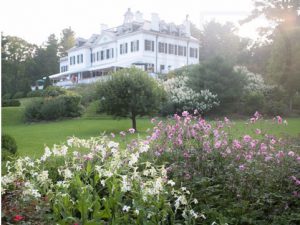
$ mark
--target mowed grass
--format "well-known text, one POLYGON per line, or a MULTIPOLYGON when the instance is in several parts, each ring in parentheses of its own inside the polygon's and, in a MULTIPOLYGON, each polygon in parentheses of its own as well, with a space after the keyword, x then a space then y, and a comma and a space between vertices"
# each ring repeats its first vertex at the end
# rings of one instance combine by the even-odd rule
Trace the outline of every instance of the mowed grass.
POLYGON ((54 144, 61 144, 66 142, 67 138, 73 136, 84 138, 94 137, 103 134, 104 132, 109 135, 112 133, 116 133, 116 140, 124 142, 137 137, 145 137, 147 134, 147 129, 151 127, 150 119, 146 118, 138 118, 137 123, 138 133, 133 135, 128 134, 125 140, 119 134, 120 131, 127 131, 131 126, 131 119, 120 119, 118 120, 108 116, 88 117, 77 118, 51 122, 25 123, 23 114, 24 112, 24 107, 6 107, 2 109, 2 133, 6 133, 12 135, 16 140, 18 147, 18 152, 20 156, 40 157, 44 152, 44 146, 46 145, 50 147, 54 144))
MULTIPOLYGON (((128 135, 125 139, 119 136, 119 131, 127 131, 131 126, 131 120, 125 119, 116 120, 109 116, 103 115, 98 115, 94 113, 96 107, 93 105, 87 109, 86 114, 79 118, 50 122, 28 123, 24 123, 24 103, 28 104, 29 100, 25 99, 22 103, 21 107, 8 107, 2 108, 2 133, 6 133, 12 135, 16 140, 18 147, 18 152, 20 156, 40 157, 43 153, 45 144, 50 147, 54 144, 61 144, 66 142, 67 138, 73 136, 84 138, 88 138, 94 136, 98 136, 104 133, 108 134, 112 133, 116 133, 116 140, 126 144, 127 141, 138 136, 142 138, 146 137, 148 135, 147 130, 153 126, 150 122, 150 118, 140 118, 137 120, 137 124, 139 132, 133 135, 128 135)), ((255 135, 255 129, 258 128, 271 134, 279 136, 288 136, 300 137, 300 118, 287 118, 288 125, 279 125, 271 121, 261 121, 254 125, 247 124, 247 121, 234 121, 231 132, 234 137, 239 137, 246 134, 255 135)))

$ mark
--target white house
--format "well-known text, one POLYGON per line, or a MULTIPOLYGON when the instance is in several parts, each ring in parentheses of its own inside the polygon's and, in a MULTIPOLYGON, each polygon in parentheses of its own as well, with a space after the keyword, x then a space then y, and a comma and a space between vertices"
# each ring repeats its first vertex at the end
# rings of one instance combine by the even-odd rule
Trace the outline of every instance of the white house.
POLYGON ((187 16, 182 25, 176 25, 173 23, 167 23, 160 19, 157 13, 153 13, 150 21, 143 19, 143 15, 138 10, 134 15, 129 8, 124 17, 124 21, 122 25, 117 27, 108 29, 106 25, 102 25, 100 34, 94 34, 88 39, 78 38, 74 47, 68 50, 68 56, 64 57, 60 59, 60 73, 49 76, 56 85, 67 87, 79 83, 89 83, 105 77, 110 71, 115 71, 119 69, 134 66, 138 67, 145 71, 155 74, 160 73, 166 73, 171 70, 190 64, 194 64, 199 62, 199 43, 197 39, 191 36, 190 23, 187 16))

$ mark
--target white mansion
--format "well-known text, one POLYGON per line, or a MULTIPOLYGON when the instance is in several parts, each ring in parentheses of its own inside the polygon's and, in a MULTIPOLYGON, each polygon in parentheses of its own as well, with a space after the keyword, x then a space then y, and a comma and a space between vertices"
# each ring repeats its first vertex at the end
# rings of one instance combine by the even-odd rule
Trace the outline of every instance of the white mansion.
POLYGON ((49 76, 55 85, 67 87, 78 83, 90 83, 106 75, 111 71, 115 71, 121 68, 133 66, 139 67, 143 70, 153 74, 162 73, 166 73, 171 70, 190 64, 194 64, 199 62, 199 43, 197 39, 191 36, 190 23, 187 17, 181 26, 173 23, 167 23, 160 19, 156 13, 153 13, 150 21, 143 19, 143 16, 138 10, 134 15, 129 8, 124 17, 124 21, 122 25, 115 28, 108 29, 106 25, 102 25, 100 34, 94 34, 88 39, 78 38, 74 47, 68 50, 68 56, 64 57, 60 59, 60 73, 49 76))

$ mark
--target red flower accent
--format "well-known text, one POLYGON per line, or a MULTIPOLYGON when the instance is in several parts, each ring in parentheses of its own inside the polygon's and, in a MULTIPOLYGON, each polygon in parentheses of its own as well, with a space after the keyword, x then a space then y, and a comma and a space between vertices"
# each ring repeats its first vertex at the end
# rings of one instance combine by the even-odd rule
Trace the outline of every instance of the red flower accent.
POLYGON ((12 219, 17 222, 18 221, 20 221, 24 219, 24 217, 20 215, 17 215, 12 219))

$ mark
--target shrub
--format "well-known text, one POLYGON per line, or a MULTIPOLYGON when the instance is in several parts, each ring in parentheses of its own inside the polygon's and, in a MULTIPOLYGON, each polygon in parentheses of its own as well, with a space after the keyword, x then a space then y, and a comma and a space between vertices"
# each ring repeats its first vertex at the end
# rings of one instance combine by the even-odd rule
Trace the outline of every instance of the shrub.
POLYGON ((25 117, 27 121, 52 120, 55 120, 60 118, 71 117, 76 117, 81 115, 83 110, 80 104, 81 97, 68 91, 68 95, 60 95, 56 97, 46 97, 46 98, 33 101, 25 108, 25 117))
POLYGON ((31 91, 27 93, 27 97, 42 97, 44 94, 44 90, 33 90, 35 91, 31 91))
POLYGON ((2 134, 1 144, 2 148, 1 149, 2 151, 5 150, 12 154, 16 154, 17 150, 17 145, 15 139, 11 136, 7 134, 2 134))
POLYGON ((55 97, 57 96, 66 94, 67 91, 64 89, 60 87, 56 86, 48 86, 44 91, 43 96, 46 97, 55 97))
POLYGON ((13 97, 13 99, 16 99, 25 97, 24 92, 16 92, 13 97))
POLYGON ((11 99, 12 98, 12 94, 11 93, 7 93, 3 95, 2 98, 3 99, 11 99))
POLYGON ((87 106, 92 102, 99 99, 98 98, 97 91, 99 84, 98 82, 94 82, 96 83, 87 84, 83 84, 77 85, 73 88, 71 90, 81 96, 82 96, 81 101, 81 103, 85 106, 87 106))
POLYGON ((10 99, 6 100, 3 100, 2 103, 2 107, 17 107, 21 105, 20 101, 16 99, 10 99))
MULTIPOLYGON (((22 202, 35 200, 42 217, 47 218, 47 214, 52 214, 53 220, 47 224, 178 224, 194 224, 201 221, 200 214, 193 209, 197 202, 185 187, 174 188, 175 183, 166 177, 167 171, 163 165, 156 165, 143 160, 143 155, 148 151, 149 147, 144 141, 138 141, 124 149, 118 146, 120 144, 105 137, 87 139, 69 138, 67 145, 55 146, 51 149, 46 147, 44 156, 37 160, 33 160, 27 157, 18 159, 15 163, 8 163, 8 174, 2 177, 2 194, 16 193, 20 195, 11 195, 11 201, 22 202), (52 165, 52 161, 56 162, 63 159, 63 163, 55 167, 56 175, 50 179, 48 165, 52 165), (48 199, 50 211, 42 211, 39 203, 44 199, 48 199), (72 148, 84 150, 85 153, 71 152, 72 148)), ((27 216, 22 220, 29 223, 35 219, 27 216)), ((10 218, 5 218, 10 222, 10 218)))
POLYGON ((32 101, 25 107, 25 113, 24 113, 26 121, 37 121, 42 119, 43 118, 41 112, 41 108, 43 105, 44 104, 43 99, 36 99, 32 101))
MULTIPOLYGON (((246 94, 243 98, 242 109, 241 111, 245 114, 249 116, 253 114, 254 112, 258 111, 264 107, 265 103, 264 99, 264 95, 260 93, 254 92, 253 92, 246 94)), ((275 114, 278 115, 282 115, 282 113, 278 113, 280 114, 275 114)))

